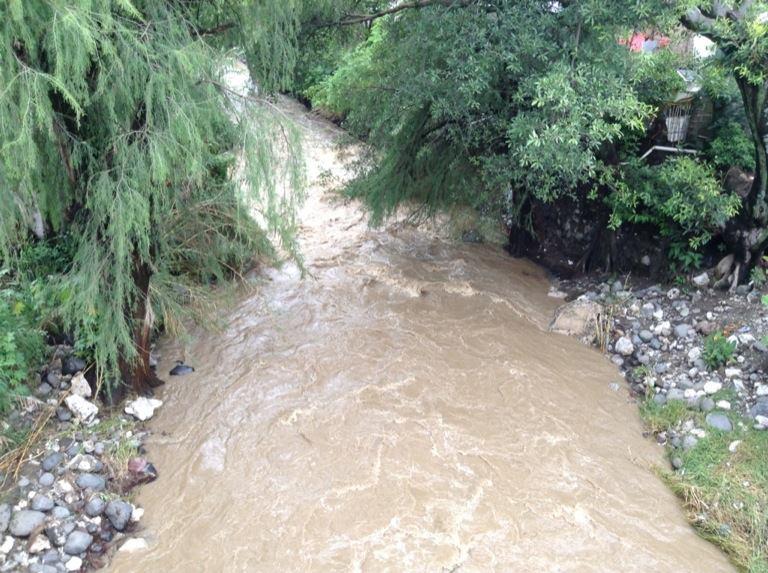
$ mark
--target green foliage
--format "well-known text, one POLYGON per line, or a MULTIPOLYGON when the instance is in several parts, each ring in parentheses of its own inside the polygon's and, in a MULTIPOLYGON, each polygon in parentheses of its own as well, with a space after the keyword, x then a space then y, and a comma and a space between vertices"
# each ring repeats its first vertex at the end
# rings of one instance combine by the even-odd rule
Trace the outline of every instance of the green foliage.
POLYGON ((690 62, 680 54, 672 50, 660 49, 653 53, 647 54, 638 54, 634 59, 635 68, 632 77, 632 85, 641 100, 656 107, 660 106, 673 100, 677 94, 685 89, 686 85, 682 77, 677 73, 677 69, 689 66, 690 62))
MULTIPOLYGON (((661 4, 622 2, 609 8, 598 2, 570 3, 556 12, 533 0, 518 2, 497 0, 488 4, 458 8, 433 6, 376 21, 366 39, 343 57, 334 73, 305 90, 315 105, 346 119, 346 126, 371 144, 371 157, 360 163, 360 176, 350 185, 349 192, 366 200, 376 223, 405 203, 426 214, 458 205, 472 206, 485 214, 502 214, 508 222, 526 225, 524 204, 531 199, 547 203, 564 196, 585 197, 607 202, 614 230, 625 223, 652 223, 668 238, 675 267, 689 269, 700 265, 700 249, 738 210, 740 199, 723 193, 714 168, 689 158, 675 159, 659 167, 615 159, 635 158, 650 119, 686 85, 675 69, 695 65, 673 50, 660 50, 652 54, 633 54, 616 42, 644 22, 671 28, 680 15, 661 4)), ((715 144, 719 161, 741 152, 723 145, 728 131, 715 144)))
POLYGON ((752 270, 750 274, 750 280, 753 284, 756 289, 761 289, 765 286, 768 281, 768 276, 764 268, 760 266, 755 266, 752 270))
POLYGON ((381 22, 375 22, 366 40, 345 54, 339 54, 340 60, 333 63, 337 66, 321 80, 307 88, 305 92, 315 106, 347 119, 346 126, 361 135, 366 135, 365 129, 370 122, 361 105, 361 98, 370 98, 369 89, 376 89, 375 85, 367 86, 356 83, 359 78, 371 77, 374 72, 373 63, 373 55, 381 48, 386 32, 381 22))
POLYGON ((38 326, 39 317, 35 311, 31 294, 9 281, 7 271, 0 274, 0 322, 3 326, 0 336, 0 412, 7 410, 14 396, 28 393, 27 382, 34 369, 38 367, 43 357, 45 348, 43 333, 38 326))
POLYGON ((668 160, 660 166, 653 166, 637 161, 630 162, 624 167, 625 178, 614 182, 613 191, 607 199, 612 209, 610 224, 615 229, 625 222, 653 224, 659 228, 662 235, 669 238, 669 256, 672 262, 684 271, 691 271, 701 264, 701 254, 697 251, 709 241, 713 234, 724 227, 725 223, 739 211, 740 199, 735 195, 726 194, 711 167, 687 157, 679 157, 668 160))
POLYGON ((721 333, 713 333, 705 338, 702 358, 710 369, 716 369, 728 363, 732 358, 736 347, 735 343, 731 342, 721 333))
POLYGON ((731 120, 718 127, 716 134, 707 148, 707 155, 715 166, 723 170, 735 166, 748 171, 753 171, 755 167, 755 152, 753 143, 745 129, 738 123, 731 120))
POLYGON ((531 195, 546 202, 577 191, 581 185, 594 180, 601 171, 603 146, 621 140, 626 131, 642 130, 651 108, 637 98, 628 78, 633 65, 627 50, 617 45, 614 35, 636 23, 636 3, 627 2, 626 11, 608 10, 599 2, 572 3, 559 12, 544 8, 541 2, 499 0, 456 8, 435 6, 401 12, 397 17, 378 20, 366 41, 344 58, 337 71, 311 91, 315 103, 347 117, 347 126, 370 141, 372 155, 349 191, 364 198, 371 208, 374 222, 390 214, 402 203, 410 203, 426 212, 457 205, 470 205, 488 213, 514 213, 531 195))
POLYGON ((251 257, 274 258, 276 242, 288 256, 297 257, 294 213, 300 187, 301 167, 295 135, 259 102, 247 102, 226 85, 233 61, 227 48, 238 44, 248 56, 249 65, 267 90, 282 86, 282 76, 293 70, 298 4, 254 1, 160 2, 145 0, 80 0, 64 3, 48 0, 30 3, 12 2, 0 7, 2 44, 0 58, 0 184, 8 199, 0 203, 0 252, 17 273, 52 274, 65 327, 88 346, 100 367, 113 374, 120 360, 137 357, 134 337, 142 322, 131 313, 148 295, 151 306, 163 283, 217 282, 236 273, 251 257), (18 261, 14 255, 29 239, 28 229, 37 217, 64 251, 45 254, 45 246, 18 261), (137 285, 138 272, 148 272, 153 278, 148 294, 137 285), (204 31, 218 27, 229 31, 221 37, 204 31))

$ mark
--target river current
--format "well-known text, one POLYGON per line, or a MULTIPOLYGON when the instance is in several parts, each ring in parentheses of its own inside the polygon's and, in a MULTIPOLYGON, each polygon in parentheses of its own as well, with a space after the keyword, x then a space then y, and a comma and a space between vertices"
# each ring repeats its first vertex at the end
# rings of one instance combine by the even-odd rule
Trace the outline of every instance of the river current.
POLYGON ((435 232, 398 224, 372 231, 358 204, 341 202, 331 190, 346 179, 349 154, 337 146, 343 132, 286 100, 280 105, 301 129, 311 186, 302 214, 301 243, 309 275, 303 279, 294 265, 266 272, 263 282, 225 312, 223 332, 196 331, 185 345, 168 339, 161 345, 163 374, 181 357, 196 368, 195 374, 171 379, 158 396, 166 402, 151 423, 150 455, 162 478, 142 489, 137 500, 146 510, 143 525, 151 546, 148 552, 116 555, 113 572, 426 572, 733 572, 720 552, 694 534, 676 500, 652 470, 663 461, 660 448, 642 437, 641 423, 624 387, 612 389, 620 374, 602 355, 570 338, 545 331, 558 300, 549 297, 546 273, 529 262, 512 259, 496 246, 459 244, 435 232))

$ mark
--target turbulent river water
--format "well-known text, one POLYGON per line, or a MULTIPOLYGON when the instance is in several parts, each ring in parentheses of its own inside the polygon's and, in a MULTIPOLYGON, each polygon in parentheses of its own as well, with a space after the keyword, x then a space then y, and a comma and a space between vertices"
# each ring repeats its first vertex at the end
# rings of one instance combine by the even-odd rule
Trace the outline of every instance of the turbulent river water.
POLYGON ((651 470, 661 460, 659 448, 642 437, 639 419, 625 392, 612 390, 609 383, 619 379, 617 371, 598 353, 569 338, 545 332, 557 301, 547 296, 549 285, 542 270, 490 246, 457 244, 403 225, 371 231, 357 205, 340 203, 328 189, 328 181, 346 178, 344 156, 335 145, 342 134, 332 125, 285 101, 282 108, 301 126, 312 189, 302 213, 302 247, 311 276, 302 279, 294 266, 270 272, 264 286, 242 299, 228 312, 223 333, 196 332, 186 347, 169 340, 162 346, 164 373, 179 357, 196 367, 196 373, 169 381, 160 397, 166 402, 152 423, 151 456, 162 476, 139 494, 150 551, 116 557, 114 572, 533 572, 732 572, 724 557, 688 527, 678 503, 651 470))

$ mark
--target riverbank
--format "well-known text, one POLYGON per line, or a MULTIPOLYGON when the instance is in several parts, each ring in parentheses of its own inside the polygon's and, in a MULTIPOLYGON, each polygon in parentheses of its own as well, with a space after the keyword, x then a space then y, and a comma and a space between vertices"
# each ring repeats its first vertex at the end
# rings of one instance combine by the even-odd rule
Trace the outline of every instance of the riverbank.
POLYGON ((140 535, 143 510, 134 503, 134 488, 157 478, 155 467, 146 459, 144 447, 148 434, 144 424, 162 402, 143 398, 128 401, 119 409, 111 410, 93 396, 94 390, 85 375, 86 364, 73 354, 70 346, 58 345, 50 348, 50 360, 39 372, 39 380, 32 395, 18 400, 2 422, 4 440, 0 466, 2 485, 0 498, 0 571, 28 571, 32 573, 53 573, 63 571, 83 571, 105 567, 115 551, 133 552, 147 545, 140 535))
POLYGON ((711 288, 722 273, 713 268, 680 285, 633 288, 631 279, 602 282, 592 278, 562 282, 557 286, 573 300, 561 312, 567 315, 575 311, 590 324, 578 335, 607 352, 612 362, 622 370, 651 436, 666 452, 670 466, 658 469, 661 476, 682 501, 690 521, 703 537, 721 547, 741 570, 751 573, 768 572, 768 377, 768 302, 760 291, 747 284, 733 294, 711 288))
MULTIPOLYGON (((103 422, 68 420, 64 395, 72 392, 79 365, 64 369, 70 350, 62 348, 60 385, 32 403, 47 407, 52 428, 14 485, 19 494, 10 512, 40 511, 44 520, 26 536, 14 536, 4 564, 9 570, 58 571, 101 567, 118 547, 144 550, 134 555, 117 551, 112 567, 115 572, 234 570, 247 564, 250 571, 334 571, 355 563, 362 568, 516 570, 556 568, 567 561, 577 568, 631 571, 732 571, 724 556, 689 529, 674 498, 648 468, 659 461, 657 448, 641 436, 642 428, 616 382, 618 372, 594 352, 569 339, 544 332, 558 301, 547 295, 548 280, 542 269, 487 245, 465 244, 402 223, 376 230, 367 227, 365 214, 356 204, 340 201, 336 191, 348 177, 346 157, 337 144, 343 133, 288 101, 280 104, 302 129, 313 186, 303 214, 302 245, 309 277, 290 264, 260 274, 258 289, 226 311, 227 328, 218 334, 195 328, 188 342, 162 341, 165 357, 194 356, 195 372, 159 391, 165 403, 152 423, 152 435, 135 417, 97 407, 103 422), (143 482, 119 478, 147 444, 164 478, 141 489, 140 498, 122 486, 143 482), (88 516, 87 505, 119 500, 131 505, 129 522, 120 532, 106 513, 88 516), (77 481, 83 473, 103 478, 104 489, 97 493, 77 481), (69 535, 87 546, 76 556, 65 551, 69 535), (31 509, 38 494, 51 499, 53 510, 31 509), (55 519, 66 523, 67 537, 56 536, 55 519), (55 465, 47 473, 41 465, 51 456, 55 465), (148 513, 140 522, 139 500, 148 513)), ((587 299, 610 308, 626 289, 597 286, 587 299)), ((609 339, 613 349, 623 313, 617 308, 609 339)), ((587 281, 570 285, 574 291, 591 289, 587 281)), ((46 370, 37 393, 48 391, 46 370)), ((168 359, 158 367, 164 373, 173 366, 168 359)), ((38 498, 37 508, 51 505, 38 498)))

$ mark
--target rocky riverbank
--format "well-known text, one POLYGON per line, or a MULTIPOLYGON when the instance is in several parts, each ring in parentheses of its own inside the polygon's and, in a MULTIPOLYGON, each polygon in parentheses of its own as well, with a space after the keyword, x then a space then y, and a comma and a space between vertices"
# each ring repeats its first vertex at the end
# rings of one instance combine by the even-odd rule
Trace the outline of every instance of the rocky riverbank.
POLYGON ((140 522, 143 510, 132 503, 132 491, 137 486, 155 479, 158 473, 145 457, 144 444, 148 434, 143 424, 162 403, 158 400, 142 398, 125 402, 123 411, 110 410, 94 397, 94 390, 84 374, 87 365, 74 355, 68 346, 58 346, 52 349, 52 360, 40 371, 40 380, 33 395, 21 399, 2 423, 4 436, 17 435, 14 445, 5 444, 0 463, 3 484, 0 502, 0 571, 25 571, 40 573, 89 570, 106 566, 113 551, 137 551, 147 546, 141 535, 140 522))
POLYGON ((768 500, 768 300, 754 284, 741 286, 732 293, 721 289, 730 282, 717 267, 674 286, 642 285, 633 288, 631 279, 600 281, 590 278, 560 282, 552 294, 571 300, 561 308, 551 326, 552 330, 574 335, 606 352, 612 362, 620 368, 647 424, 648 431, 666 451, 671 466, 660 473, 682 500, 692 522, 705 537, 721 546, 740 567, 749 572, 768 571, 768 524, 764 518, 768 500))
POLYGON ((676 400, 695 410, 710 413, 708 425, 719 430, 725 430, 729 425, 720 414, 728 411, 730 418, 737 414, 740 423, 761 430, 768 429, 768 381, 765 376, 768 363, 768 307, 762 301, 762 293, 748 286, 733 294, 709 288, 700 274, 701 285, 631 287, 629 281, 598 282, 587 279, 559 283, 561 291, 582 293, 560 311, 552 329, 559 330, 575 309, 586 322, 581 331, 571 332, 609 352, 612 361, 623 371, 634 395, 650 397, 658 406, 676 400))

